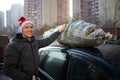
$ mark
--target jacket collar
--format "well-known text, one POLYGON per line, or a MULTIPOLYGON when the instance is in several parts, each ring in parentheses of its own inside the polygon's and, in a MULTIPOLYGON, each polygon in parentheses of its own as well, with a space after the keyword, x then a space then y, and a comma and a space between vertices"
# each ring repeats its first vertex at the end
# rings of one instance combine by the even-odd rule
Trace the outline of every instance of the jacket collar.
POLYGON ((35 42, 35 37, 33 36, 31 37, 31 41, 30 41, 22 36, 22 33, 17 33, 13 39, 11 40, 13 41, 17 42, 15 41, 20 42, 32 42, 30 43, 35 42))

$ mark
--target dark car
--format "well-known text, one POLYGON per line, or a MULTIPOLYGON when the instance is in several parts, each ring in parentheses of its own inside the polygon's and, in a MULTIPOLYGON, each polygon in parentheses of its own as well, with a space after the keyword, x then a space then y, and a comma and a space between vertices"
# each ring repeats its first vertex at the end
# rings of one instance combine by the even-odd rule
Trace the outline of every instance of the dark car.
POLYGON ((120 45, 112 44, 103 44, 97 47, 101 53, 102 53, 104 58, 115 66, 120 70, 120 45))
POLYGON ((105 40, 105 42, 103 43, 108 44, 120 44, 120 41, 118 40, 105 40))
POLYGON ((39 51, 39 55, 38 72, 38 76, 40 79, 41 80, 120 80, 120 73, 118 69, 112 64, 104 59, 104 55, 101 55, 101 53, 98 48, 91 47, 81 48, 73 48, 62 46, 47 46, 49 47, 41 48, 39 51))
POLYGON ((6 35, 0 35, 0 63, 3 62, 3 55, 4 49, 9 42, 9 37, 6 35))

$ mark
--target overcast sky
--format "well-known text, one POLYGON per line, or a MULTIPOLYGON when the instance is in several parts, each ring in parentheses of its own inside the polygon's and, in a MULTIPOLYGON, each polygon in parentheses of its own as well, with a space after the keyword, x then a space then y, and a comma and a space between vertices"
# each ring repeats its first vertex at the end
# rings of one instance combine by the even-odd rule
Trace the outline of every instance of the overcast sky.
POLYGON ((10 10, 11 9, 11 5, 14 4, 20 4, 24 5, 24 0, 0 0, 0 11, 3 11, 5 14, 4 18, 5 17, 4 21, 5 19, 5 27, 6 25, 6 10, 10 10))
POLYGON ((11 4, 19 4, 19 3, 23 5, 24 4, 24 0, 0 0, 0 11, 2 11, 6 12, 7 9, 8 11, 11 7, 11 4))

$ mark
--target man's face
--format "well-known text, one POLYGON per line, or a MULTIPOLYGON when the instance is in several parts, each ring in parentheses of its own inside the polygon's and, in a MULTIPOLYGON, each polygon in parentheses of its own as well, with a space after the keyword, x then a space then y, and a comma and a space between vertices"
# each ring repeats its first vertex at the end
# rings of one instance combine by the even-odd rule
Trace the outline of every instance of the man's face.
POLYGON ((27 23, 22 29, 22 33, 23 37, 27 38, 31 38, 33 34, 33 25, 29 23, 27 23))

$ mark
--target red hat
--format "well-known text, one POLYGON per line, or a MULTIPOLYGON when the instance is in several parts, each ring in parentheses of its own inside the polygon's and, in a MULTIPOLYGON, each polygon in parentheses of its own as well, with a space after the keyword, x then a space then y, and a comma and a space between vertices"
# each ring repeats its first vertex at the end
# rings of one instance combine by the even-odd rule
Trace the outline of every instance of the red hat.
POLYGON ((33 23, 29 20, 28 20, 24 17, 23 16, 18 19, 18 23, 20 24, 19 28, 19 32, 22 32, 22 28, 28 23, 29 23, 33 25, 33 23))

